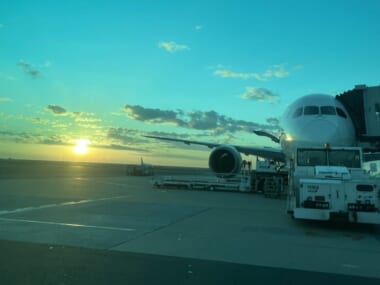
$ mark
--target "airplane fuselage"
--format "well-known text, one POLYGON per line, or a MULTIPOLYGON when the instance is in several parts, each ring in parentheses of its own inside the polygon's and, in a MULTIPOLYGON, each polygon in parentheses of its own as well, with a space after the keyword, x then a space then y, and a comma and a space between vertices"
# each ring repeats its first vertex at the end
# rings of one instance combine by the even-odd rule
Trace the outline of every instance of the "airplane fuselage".
POLYGON ((356 139, 354 127, 352 121, 343 105, 332 96, 321 94, 314 94, 301 97, 289 106, 281 119, 281 126, 283 130, 280 139, 280 143, 285 155, 289 157, 296 147, 301 146, 322 146, 326 144, 333 146, 354 146, 356 143, 356 139))
POLYGON ((169 141, 180 142, 187 144, 196 144, 206 146, 212 149, 209 158, 209 168, 217 174, 234 174, 240 171, 242 163, 241 153, 248 155, 254 155, 268 159, 286 163, 293 155, 297 147, 320 147, 326 144, 333 146, 355 146, 356 142, 356 138, 354 126, 352 121, 343 105, 332 96, 321 94, 314 94, 301 97, 298 99, 287 108, 280 121, 280 125, 282 132, 279 138, 264 131, 254 131, 258 135, 263 135, 268 137, 273 141, 280 143, 282 149, 269 147, 241 146, 203 142, 154 136, 146 136, 146 137, 169 141))

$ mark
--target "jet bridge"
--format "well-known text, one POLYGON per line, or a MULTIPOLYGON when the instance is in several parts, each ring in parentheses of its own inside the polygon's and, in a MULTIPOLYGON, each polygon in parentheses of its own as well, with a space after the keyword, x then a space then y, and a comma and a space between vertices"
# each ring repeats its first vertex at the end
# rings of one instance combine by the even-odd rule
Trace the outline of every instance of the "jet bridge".
POLYGON ((380 151, 380 86, 368 87, 365 85, 356 85, 354 89, 345 92, 336 96, 336 99, 340 101, 345 107, 353 121, 358 142, 358 146, 362 147, 364 151, 376 152, 380 151))

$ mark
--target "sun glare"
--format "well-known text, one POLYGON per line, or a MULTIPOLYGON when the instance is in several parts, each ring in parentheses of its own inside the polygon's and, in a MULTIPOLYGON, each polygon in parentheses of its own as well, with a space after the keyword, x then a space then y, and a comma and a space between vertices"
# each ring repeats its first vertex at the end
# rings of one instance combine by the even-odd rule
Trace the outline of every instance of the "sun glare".
POLYGON ((75 142, 78 143, 74 146, 73 151, 77 154, 82 155, 87 153, 89 149, 88 148, 89 140, 85 139, 80 139, 75 142))

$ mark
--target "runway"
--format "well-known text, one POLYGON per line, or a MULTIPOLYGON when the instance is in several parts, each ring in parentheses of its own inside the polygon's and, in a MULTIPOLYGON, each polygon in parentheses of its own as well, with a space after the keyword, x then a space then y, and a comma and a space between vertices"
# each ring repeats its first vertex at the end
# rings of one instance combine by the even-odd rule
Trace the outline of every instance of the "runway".
POLYGON ((182 190, 165 190, 152 188, 150 177, 126 177, 119 171, 108 174, 106 169, 102 176, 90 175, 85 169, 92 166, 82 166, 81 171, 57 175, 47 174, 24 178, 20 175, 5 175, 3 170, 0 181, 0 246, 1 250, 0 269, 5 284, 30 283, 47 284, 103 284, 107 283, 156 284, 234 284, 238 283, 293 284, 330 284, 380 284, 380 227, 371 225, 343 225, 292 220, 285 212, 285 201, 265 198, 259 195, 227 192, 209 192, 182 190))

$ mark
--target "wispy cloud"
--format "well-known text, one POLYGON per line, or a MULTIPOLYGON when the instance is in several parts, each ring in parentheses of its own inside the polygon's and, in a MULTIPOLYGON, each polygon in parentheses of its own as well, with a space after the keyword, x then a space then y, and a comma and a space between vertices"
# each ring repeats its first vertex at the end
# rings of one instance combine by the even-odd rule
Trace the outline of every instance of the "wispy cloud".
POLYGON ((236 120, 219 114, 215 111, 198 111, 188 112, 178 109, 174 111, 172 110, 166 110, 146 108, 136 105, 126 105, 124 110, 129 118, 140 121, 155 124, 169 124, 188 129, 205 131, 209 131, 216 135, 222 135, 242 131, 251 133, 253 129, 258 129, 277 130, 279 127, 272 124, 261 124, 240 120, 236 120))
MULTIPOLYGON (((34 131, 28 132, 6 131, 0 131, 0 139, 3 140, 15 143, 30 144, 54 145, 69 146, 73 146, 73 135, 69 135, 49 134, 49 135, 33 132, 34 131)), ((125 143, 121 142, 120 143, 116 143, 105 136, 101 139, 99 141, 93 142, 91 146, 95 148, 111 149, 116 150, 122 150, 144 152, 149 152, 149 149, 142 147, 136 147, 136 144, 133 142, 146 142, 141 135, 139 139, 129 139, 129 143, 125 143)), ((121 132, 118 129, 117 132, 121 132)))
POLYGON ((43 63, 44 64, 39 65, 39 67, 46 68, 48 68, 52 66, 52 62, 48 60, 43 63))
POLYGON ((48 105, 45 109, 53 114, 53 115, 58 116, 67 116, 75 118, 75 121, 79 123, 92 123, 101 122, 102 120, 94 117, 95 115, 94 113, 82 112, 75 112, 77 111, 72 112, 67 110, 63 107, 58 105, 48 105))
POLYGON ((9 81, 15 81, 16 79, 14 76, 7 74, 0 73, 0 80, 9 81))
POLYGON ((289 71, 287 71, 284 65, 274 65, 270 67, 263 73, 258 73, 254 72, 250 73, 238 72, 233 71, 230 69, 219 69, 215 70, 214 74, 221 77, 226 78, 230 78, 251 79, 255 79, 260 81, 264 81, 274 77, 277 78, 283 78, 289 76, 289 71))
POLYGON ((5 97, 0 97, 0 102, 10 102, 13 100, 11 98, 5 97))
POLYGON ((155 123, 171 123, 178 124, 178 117, 177 119, 178 114, 174 111, 166 110, 162 110, 155 108, 156 109, 150 108, 145 108, 139 105, 125 105, 124 109, 127 113, 130 118, 140 121, 143 121, 155 123))
POLYGON ((159 48, 162 48, 168 52, 173 53, 181 51, 190 50, 190 48, 186 45, 181 44, 177 44, 177 43, 173 41, 169 41, 167 42, 163 41, 158 44, 159 48))
POLYGON ((48 136, 41 136, 39 140, 39 141, 36 142, 40 144, 57 145, 70 145, 69 139, 67 137, 60 135, 52 135, 48 136))
POLYGON ((273 93, 269 90, 264 88, 248 87, 246 87, 246 91, 241 95, 241 99, 250 100, 269 101, 270 103, 274 103, 278 101, 278 96, 273 93))
POLYGON ((292 69, 295 70, 301 70, 305 67, 302 65, 296 65, 295 67, 294 65, 292 69))
POLYGON ((149 152, 149 149, 145 148, 137 148, 133 146, 120 145, 116 144, 107 144, 103 145, 94 145, 94 147, 106 149, 118 150, 129 151, 147 152, 149 152))
POLYGON ((69 137, 62 135, 44 135, 39 133, 29 132, 6 131, 0 131, 0 138, 9 141, 17 143, 36 144, 62 145, 69 145, 68 140, 69 142, 69 137))
MULTIPOLYGON (((22 71, 34 79, 35 79, 41 76, 41 69, 43 69, 51 67, 52 63, 48 60, 46 61, 42 64, 35 65, 22 60, 20 60, 17 64, 22 71)), ((14 78, 12 77, 8 77, 8 80, 14 80, 14 78)))
POLYGON ((52 122, 48 119, 39 117, 28 117, 25 119, 27 119, 32 122, 35 123, 41 124, 45 124, 46 125, 51 123, 52 122))
POLYGON ((54 115, 67 115, 68 113, 66 109, 60 106, 56 105, 48 105, 47 108, 47 110, 51 111, 54 115))
POLYGON ((263 80, 263 78, 260 74, 256 73, 243 73, 235 72, 231 70, 227 69, 219 69, 214 72, 215 75, 225 78, 234 78, 247 79, 251 79, 251 78, 259 80, 263 80))
POLYGON ((289 76, 289 72, 286 69, 284 65, 274 65, 265 71, 265 72, 262 76, 266 79, 271 77, 282 78, 289 76))
POLYGON ((87 115, 82 113, 79 115, 75 116, 75 120, 76 122, 85 123, 97 123, 102 121, 102 119, 90 117, 87 115))
POLYGON ((195 25, 195 30, 199 31, 203 29, 203 26, 201 25, 197 25, 196 27, 195 25))
POLYGON ((32 65, 31 64, 21 60, 22 61, 19 61, 17 65, 18 65, 21 70, 30 76, 34 79, 38 78, 40 75, 40 71, 38 70, 32 65))
POLYGON ((116 144, 114 143, 125 145, 133 145, 138 144, 144 141, 143 137, 142 136, 141 131, 131 129, 123 128, 109 128, 106 137, 111 140, 112 140, 112 143, 116 144))
POLYGON ((277 125, 279 125, 280 121, 279 118, 271 117, 269 118, 267 118, 266 121, 268 124, 277 125))

